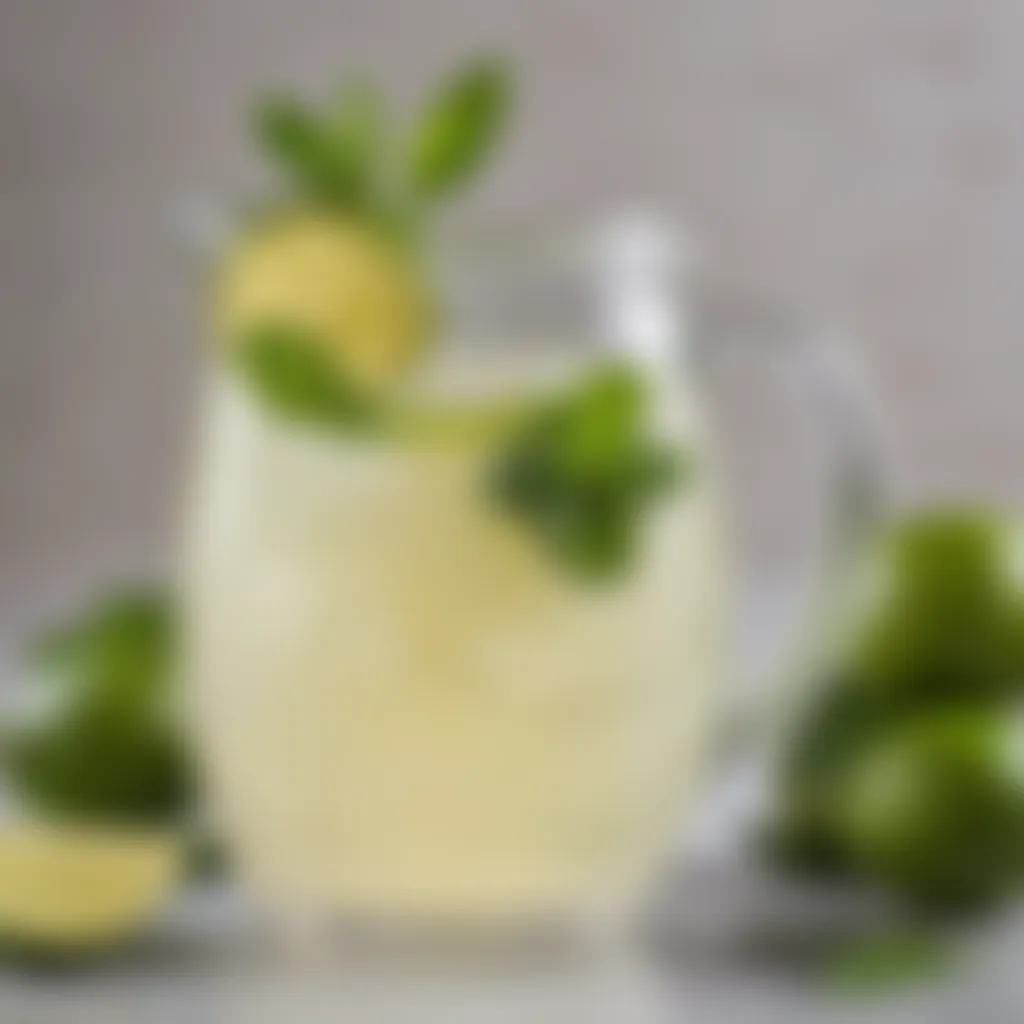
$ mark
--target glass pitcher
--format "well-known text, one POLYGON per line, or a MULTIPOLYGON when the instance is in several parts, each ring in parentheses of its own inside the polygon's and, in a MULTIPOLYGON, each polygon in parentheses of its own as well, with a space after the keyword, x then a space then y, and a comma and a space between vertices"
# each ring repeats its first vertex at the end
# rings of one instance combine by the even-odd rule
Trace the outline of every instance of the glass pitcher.
MULTIPOLYGON (((188 524, 186 595, 189 628, 190 698, 213 816, 245 884, 281 915, 323 922, 344 918, 484 927, 620 918, 631 909, 670 851, 723 715, 730 576, 715 456, 701 407, 698 355, 746 332, 732 305, 699 314, 681 283, 673 238, 660 222, 633 218, 551 237, 518 230, 450 245, 439 260, 447 321, 430 366, 412 385, 425 415, 410 430, 386 436, 325 434, 274 419, 220 364, 210 374, 188 524), (494 475, 534 414, 506 417, 506 409, 549 410, 624 369, 643 380, 645 451, 672 452, 672 481, 622 514, 630 543, 615 572, 591 579, 558 547, 575 514, 562 506, 545 519, 492 499, 494 475)), ((808 347, 837 443, 839 536, 848 545, 869 516, 875 485, 870 448, 844 378, 808 347)), ((799 341, 790 329, 776 324, 775 337, 799 341)))

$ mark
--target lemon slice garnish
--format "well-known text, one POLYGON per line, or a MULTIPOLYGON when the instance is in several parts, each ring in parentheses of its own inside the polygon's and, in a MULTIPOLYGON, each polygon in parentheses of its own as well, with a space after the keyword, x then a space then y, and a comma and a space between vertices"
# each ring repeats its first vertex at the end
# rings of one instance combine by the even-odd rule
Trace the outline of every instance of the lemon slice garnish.
POLYGON ((86 951, 112 946, 144 925, 167 899, 181 871, 183 856, 180 840, 165 833, 134 832, 25 824, 0 827, 0 938, 28 949, 57 952, 86 951))
POLYGON ((323 348, 344 373, 361 384, 376 388, 389 384, 413 362, 423 349, 432 321, 426 290, 413 262, 397 245, 365 223, 311 207, 276 212, 244 230, 229 250, 214 281, 212 316, 214 335, 230 346, 242 342, 253 331, 272 323, 302 332, 323 348))

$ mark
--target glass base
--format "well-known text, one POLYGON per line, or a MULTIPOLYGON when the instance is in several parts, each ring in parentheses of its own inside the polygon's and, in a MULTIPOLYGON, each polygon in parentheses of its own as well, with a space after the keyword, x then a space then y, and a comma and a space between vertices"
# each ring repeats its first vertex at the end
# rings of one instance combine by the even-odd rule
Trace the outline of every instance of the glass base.
POLYGON ((525 1021, 585 1021, 589 1024, 668 1024, 665 990, 634 935, 621 919, 610 929, 607 921, 559 921, 513 932, 395 931, 378 926, 291 915, 274 919, 274 940, 237 980, 219 991, 218 1021, 249 1024, 294 1019, 305 1022, 336 1021, 399 1024, 521 1024, 525 1021))

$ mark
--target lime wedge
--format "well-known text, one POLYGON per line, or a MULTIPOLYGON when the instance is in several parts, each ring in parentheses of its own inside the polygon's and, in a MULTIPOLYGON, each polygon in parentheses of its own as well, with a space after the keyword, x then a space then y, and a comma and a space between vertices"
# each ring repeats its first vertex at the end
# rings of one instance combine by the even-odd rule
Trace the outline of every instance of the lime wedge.
POLYGON ((374 388, 390 385, 423 351, 433 319, 426 289, 411 257, 379 232, 361 222, 318 209, 304 207, 279 211, 261 218, 243 231, 228 251, 215 277, 212 298, 212 324, 215 337, 225 345, 238 344, 253 332, 270 324, 302 331, 323 346, 342 371, 362 384, 374 388))
POLYGON ((392 410, 387 422, 390 437, 413 446, 438 447, 459 446, 489 443, 506 436, 522 423, 536 404, 536 400, 527 395, 509 395, 480 400, 454 399, 410 400, 392 410))
POLYGON ((165 833, 143 833, 19 824, 0 828, 0 938, 14 947, 41 953, 85 953, 107 948, 125 939, 147 922, 169 895, 180 872, 183 859, 180 841, 165 833))

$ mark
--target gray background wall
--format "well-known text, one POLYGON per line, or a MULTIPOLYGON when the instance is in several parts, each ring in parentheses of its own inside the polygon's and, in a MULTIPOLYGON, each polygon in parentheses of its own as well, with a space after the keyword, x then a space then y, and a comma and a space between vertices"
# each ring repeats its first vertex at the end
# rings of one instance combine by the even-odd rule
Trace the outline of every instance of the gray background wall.
POLYGON ((498 171, 470 205, 475 210, 580 208, 640 195, 685 215, 729 274, 832 317, 850 329, 870 362, 894 426, 906 491, 917 494, 977 490, 1013 500, 1024 491, 1018 452, 1024 437, 1021 401, 1024 234, 1024 5, 1018 0, 454 0, 0 0, 0 621, 13 628, 19 610, 64 580, 144 557, 167 528, 197 355, 188 265, 169 232, 173 205, 181 195, 226 193, 253 173, 239 117, 254 90, 269 81, 323 86, 341 69, 370 69, 405 97, 455 57, 481 46, 507 51, 521 68, 528 114, 498 171))

